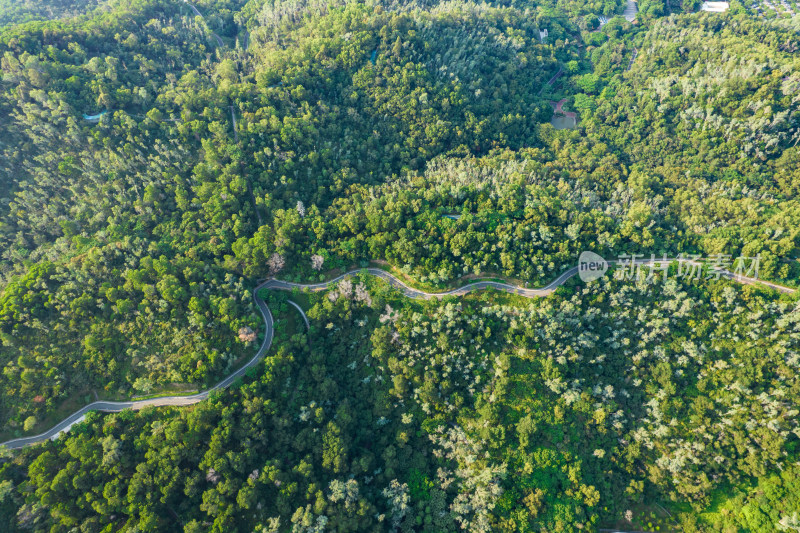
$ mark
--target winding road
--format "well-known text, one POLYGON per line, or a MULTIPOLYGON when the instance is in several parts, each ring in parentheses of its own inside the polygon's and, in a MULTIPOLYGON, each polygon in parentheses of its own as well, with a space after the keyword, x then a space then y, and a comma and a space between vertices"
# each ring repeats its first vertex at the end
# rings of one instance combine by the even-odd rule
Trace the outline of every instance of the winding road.
POLYGON ((555 75, 545 84, 540 91, 540 95, 543 92, 546 86, 552 86, 555 81, 560 77, 563 72, 563 66, 559 64, 559 69, 555 75))
POLYGON ((310 323, 305 313, 301 307, 296 303, 290 300, 287 300, 289 304, 293 306, 300 314, 305 324, 307 330, 310 330, 310 323))
MULTIPOLYGON (((203 16, 195 6, 188 2, 188 0, 184 0, 184 3, 186 3, 194 13, 198 17, 199 17, 205 21, 203 16)), ((212 34, 216 40, 218 45, 220 48, 224 46, 222 39, 215 32, 211 31, 212 34)))
POLYGON ((239 378, 245 374, 248 369, 258 363, 271 346, 274 335, 274 324, 272 314, 264 301, 258 295, 258 291, 269 283, 269 281, 256 287, 253 291, 253 297, 264 319, 265 333, 263 342, 251 360, 246 364, 210 389, 193 395, 181 396, 167 396, 134 401, 97 401, 87 405, 61 421, 49 430, 39 435, 15 439, 2 443, 0 447, 4 446, 11 449, 18 449, 50 439, 69 427, 90 411, 119 412, 128 409, 139 410, 147 407, 170 406, 185 406, 194 404, 206 399, 211 392, 226 388, 239 378))
POLYGON ((235 141, 238 145, 239 140, 238 135, 238 128, 236 118, 234 111, 234 106, 230 104, 230 110, 232 118, 233 128, 235 137, 235 141))
POLYGON ((631 69, 638 54, 638 49, 634 47, 632 54, 629 64, 626 69, 627 72, 631 69))
MULTIPOLYGON (((206 399, 214 391, 227 388, 261 360, 271 346, 274 335, 274 324, 272 315, 268 307, 258 294, 261 289, 286 290, 298 289, 319 292, 327 289, 345 278, 361 273, 366 273, 385 280, 408 298, 417 299, 442 298, 448 296, 462 296, 472 292, 489 288, 495 289, 529 298, 549 296, 559 287, 579 272, 577 266, 567 270, 546 286, 538 289, 526 288, 502 282, 488 281, 476 281, 445 292, 428 292, 412 288, 387 271, 376 268, 355 269, 326 282, 311 284, 302 284, 274 279, 270 279, 258 285, 253 291, 253 298, 264 320, 265 330, 264 340, 255 354, 246 364, 210 389, 193 395, 179 396, 166 396, 141 400, 120 402, 110 401, 96 401, 84 407, 61 421, 49 430, 39 435, 14 439, 0 444, 1 448, 18 449, 48 440, 69 428, 89 411, 118 412, 128 409, 138 410, 148 407, 193 405, 206 399)), ((785 293, 793 293, 797 290, 785 286, 749 277, 739 276, 727 270, 721 270, 719 275, 744 284, 760 284, 785 293)), ((643 265, 682 262, 693 265, 700 265, 692 260, 667 258, 662 260, 636 259, 632 264, 643 265)), ((308 319, 300 306, 293 302, 288 302, 300 311, 307 328, 311 328, 308 319)), ((619 263, 610 259, 609 264, 619 263)))

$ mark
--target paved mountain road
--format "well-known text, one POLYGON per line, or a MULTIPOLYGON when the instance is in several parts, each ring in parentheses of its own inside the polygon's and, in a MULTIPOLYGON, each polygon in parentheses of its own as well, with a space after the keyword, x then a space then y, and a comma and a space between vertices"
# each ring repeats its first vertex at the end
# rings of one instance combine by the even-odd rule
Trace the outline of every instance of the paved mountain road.
MULTIPOLYGON (((404 294, 407 298, 418 299, 441 298, 447 296, 462 296, 471 292, 491 288, 530 298, 548 296, 567 281, 578 273, 578 267, 571 267, 543 288, 536 289, 526 288, 505 283, 490 281, 476 281, 448 291, 433 293, 411 288, 389 272, 376 268, 368 268, 352 270, 327 282, 312 284, 302 284, 274 279, 270 279, 258 285, 253 291, 253 297, 264 319, 265 329, 264 340, 256 353, 250 361, 209 390, 186 396, 167 396, 141 400, 120 402, 108 401, 95 401, 67 417, 46 432, 35 436, 19 438, 0 444, 12 449, 17 449, 44 441, 53 437, 67 428, 90 411, 117 412, 127 409, 138 410, 147 407, 172 406, 185 406, 195 404, 206 399, 211 392, 226 388, 243 375, 263 357, 271 346, 274 335, 274 324, 272 315, 266 304, 257 294, 263 288, 279 290, 288 290, 299 289, 317 292, 328 288, 345 278, 364 272, 385 280, 404 294)), ((720 276, 745 284, 761 284, 784 293, 795 293, 794 289, 777 284, 752 278, 737 276, 724 269, 720 276)), ((679 261, 694 265, 700 264, 689 260, 668 259, 654 261, 658 264, 679 261)), ((298 305, 290 301, 300 312, 307 327, 310 327, 306 315, 298 305)), ((634 265, 646 265, 651 263, 651 259, 637 259, 634 265)), ((612 260, 609 264, 618 263, 612 260)))
POLYGON ((310 330, 310 323, 305 313, 301 307, 296 303, 290 300, 287 300, 289 304, 295 308, 300 314, 305 324, 307 330, 310 330))
POLYGON ((272 314, 263 300, 258 295, 258 291, 266 284, 261 284, 253 290, 253 297, 263 317, 265 326, 265 334, 263 342, 252 359, 239 369, 210 389, 193 395, 181 396, 166 396, 141 400, 117 402, 113 401, 96 401, 84 407, 61 421, 48 431, 39 435, 15 439, 1 444, 0 445, 13 449, 17 449, 52 438, 71 425, 87 413, 94 410, 106 412, 118 412, 128 409, 138 410, 146 407, 173 406, 185 406, 194 404, 206 399, 211 392, 226 388, 243 375, 262 358, 271 346, 274 335, 274 324, 272 314))
MULTIPOLYGON (((188 2, 188 0, 184 0, 184 3, 186 3, 194 13, 197 16, 205 20, 203 16, 195 6, 188 2)), ((212 34, 216 40, 219 47, 223 47, 225 45, 219 35, 212 31, 212 34)))

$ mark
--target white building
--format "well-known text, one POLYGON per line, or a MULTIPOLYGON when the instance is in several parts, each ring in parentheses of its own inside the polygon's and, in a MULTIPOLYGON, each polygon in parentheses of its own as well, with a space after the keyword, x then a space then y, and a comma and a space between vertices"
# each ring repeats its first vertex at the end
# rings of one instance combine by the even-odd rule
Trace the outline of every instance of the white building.
POLYGON ((702 4, 701 11, 720 13, 727 11, 729 8, 729 2, 725 1, 712 1, 710 2, 705 2, 702 4))
POLYGON ((541 43, 542 41, 543 43, 548 36, 548 30, 546 29, 539 31, 540 39, 541 43))

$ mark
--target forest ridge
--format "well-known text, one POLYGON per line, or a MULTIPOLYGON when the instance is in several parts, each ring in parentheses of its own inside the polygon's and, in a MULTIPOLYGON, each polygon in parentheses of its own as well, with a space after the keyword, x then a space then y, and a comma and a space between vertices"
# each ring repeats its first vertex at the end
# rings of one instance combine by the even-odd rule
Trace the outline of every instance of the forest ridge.
MULTIPOLYGON (((252 359, 266 332, 252 290, 268 277, 304 284, 325 282, 352 268, 381 268, 421 291, 438 292, 477 279, 503 280, 522 287, 543 287, 574 266, 584 250, 612 260, 622 255, 759 258, 759 277, 795 289, 800 279, 800 19, 787 8, 732 2, 725 13, 700 13, 698 1, 640 0, 633 22, 622 0, 385 1, 255 0, 0 0, 0 442, 42 432, 88 403, 190 394, 214 385, 252 359)), ((276 325, 267 354, 230 387, 193 406, 91 414, 58 439, 17 451, 0 451, 0 531, 322 532, 327 531, 754 531, 799 530, 800 307, 796 295, 707 275, 689 280, 674 267, 626 276, 616 270, 589 285, 573 277, 543 300, 488 290, 431 301, 411 299, 381 278, 358 274, 319 292, 261 290, 276 325)))

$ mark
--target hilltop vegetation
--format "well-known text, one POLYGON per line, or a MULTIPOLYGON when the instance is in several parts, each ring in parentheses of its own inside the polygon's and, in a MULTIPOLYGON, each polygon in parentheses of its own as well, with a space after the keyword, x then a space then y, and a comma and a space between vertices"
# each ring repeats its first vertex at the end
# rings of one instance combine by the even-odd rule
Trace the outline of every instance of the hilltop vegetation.
MULTIPOLYGON (((636 25, 616 17, 596 32, 596 16, 622 12, 622 2, 310 2, 206 0, 195 7, 173 0, 133 0, 129 2, 0 4, 0 119, 0 374, 2 439, 37 432, 84 398, 122 398, 168 390, 207 387, 252 354, 261 320, 250 297, 257 280, 273 275, 310 282, 354 265, 382 259, 420 283, 437 288, 486 273, 541 287, 572 266, 583 249, 611 259, 623 254, 760 256, 760 276, 797 286, 800 239, 800 65, 797 21, 755 20, 745 13, 667 15, 667 5, 643 2, 636 25), (580 119, 576 130, 555 130, 549 121, 558 100, 580 119)), ((282 295, 268 295, 279 321, 274 349, 243 383, 191 409, 93 415, 57 442, 19 452, 0 466, 0 529, 47 531, 373 531, 591 531, 599 528, 769 531, 797 511, 797 298, 719 281, 652 280, 565 287, 549 300, 525 301, 494 295, 427 303, 406 301, 371 280, 354 281, 310 301, 311 332, 301 333, 282 295)))
POLYGON ((29 22, 71 18, 87 14, 100 7, 107 4, 110 0, 0 0, 0 27, 29 22))
POLYGON ((266 259, 276 253, 296 264, 292 251, 306 240, 298 230, 278 227, 299 221, 298 202, 308 205, 310 214, 332 202, 355 183, 378 183, 424 164, 437 155, 456 148, 481 153, 494 147, 521 148, 534 135, 548 105, 538 93, 561 61, 578 53, 571 46, 545 47, 532 37, 535 25, 516 10, 468 6, 447 11, 375 12, 353 4, 295 27, 289 23, 280 46, 255 29, 250 36, 252 53, 219 49, 206 26, 175 2, 141 2, 86 22, 12 28, 0 36, 5 45, 3 106, 11 123, 9 143, 3 145, 6 180, 13 195, 4 199, 1 233, 5 282, 2 317, 7 387, 19 394, 5 399, 0 418, 19 428, 27 418, 40 417, 70 394, 89 389, 120 397, 170 383, 206 384, 223 373, 250 348, 237 340, 237 331, 254 321, 252 305, 242 296, 243 276, 270 274, 266 259), (482 71, 469 68, 467 53, 479 57, 482 71), (107 110, 96 125, 81 117, 107 110), (238 144, 233 134, 231 113, 238 115, 238 144), (56 331, 63 340, 50 351, 52 335, 56 331), (428 46, 435 36, 441 36, 440 49, 428 46), (507 22, 520 28, 506 35, 507 22), (110 37, 99 39, 90 27, 110 37))
MULTIPOLYGON (((570 531, 579 523, 587 530, 622 519, 630 527, 647 527, 655 503, 686 502, 697 512, 707 507, 717 491, 753 478, 785 491, 798 482, 788 454, 797 446, 797 329, 800 307, 770 291, 736 287, 727 282, 688 284, 673 279, 662 283, 658 275, 649 282, 610 281, 521 305, 497 301, 490 295, 477 299, 413 304, 368 279, 343 282, 314 301, 308 313, 313 329, 290 337, 279 328, 276 349, 240 388, 218 394, 194 409, 96 415, 56 443, 24 454, 0 469, 6 484, 5 510, 16 515, 16 524, 44 531, 52 525, 119 529, 170 530, 183 523, 185 531, 383 530, 424 531, 570 531)), ((696 529, 697 517, 691 511, 657 519, 663 529, 696 529)), ((757 518, 766 527, 796 508, 796 500, 775 499, 769 503, 773 519, 757 518)), ((756 518, 733 511, 709 527, 743 527, 756 518)), ((280 324, 295 321, 280 294, 269 299, 280 324)))

